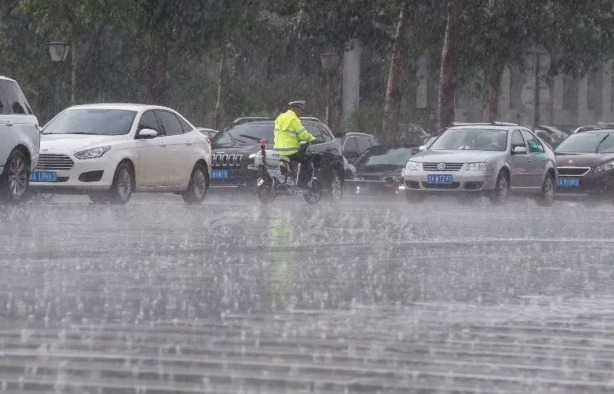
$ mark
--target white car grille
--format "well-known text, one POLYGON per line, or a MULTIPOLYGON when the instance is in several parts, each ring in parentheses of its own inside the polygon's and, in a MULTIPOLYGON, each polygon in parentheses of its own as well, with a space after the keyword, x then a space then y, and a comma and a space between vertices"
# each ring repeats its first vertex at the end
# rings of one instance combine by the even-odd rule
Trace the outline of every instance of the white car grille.
POLYGON ((71 158, 65 155, 41 154, 39 157, 38 163, 36 169, 41 170, 70 170, 75 165, 71 158))

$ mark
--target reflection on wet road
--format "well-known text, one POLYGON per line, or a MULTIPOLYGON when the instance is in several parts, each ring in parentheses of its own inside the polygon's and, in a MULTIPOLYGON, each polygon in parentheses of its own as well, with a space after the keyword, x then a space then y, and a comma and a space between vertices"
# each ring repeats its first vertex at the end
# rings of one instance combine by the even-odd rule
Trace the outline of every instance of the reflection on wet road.
POLYGON ((452 203, 384 206, 351 202, 313 207, 289 202, 277 207, 210 202, 200 207, 187 207, 175 200, 151 199, 120 207, 93 206, 82 203, 36 205, 23 208, 0 208, 0 391, 159 393, 163 392, 258 393, 405 393, 410 392, 593 393, 614 391, 614 241, 607 223, 614 221, 614 211, 609 207, 591 209, 561 205, 546 210, 521 201, 499 210, 486 205, 458 206, 452 203))

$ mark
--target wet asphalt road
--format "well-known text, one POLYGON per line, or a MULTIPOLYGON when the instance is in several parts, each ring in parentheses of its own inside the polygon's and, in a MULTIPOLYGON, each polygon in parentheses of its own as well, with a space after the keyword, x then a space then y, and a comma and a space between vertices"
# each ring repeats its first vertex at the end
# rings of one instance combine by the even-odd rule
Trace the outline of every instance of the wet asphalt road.
POLYGON ((289 200, 275 207, 212 199, 201 207, 187 207, 175 196, 139 196, 126 207, 90 206, 86 199, 52 201, 19 208, 0 207, 0 392, 129 393, 409 393, 614 393, 614 234, 614 206, 590 208, 560 204, 547 210, 521 200, 499 210, 487 205, 461 206, 446 200, 411 207, 405 204, 379 205, 354 201, 313 207, 289 200))

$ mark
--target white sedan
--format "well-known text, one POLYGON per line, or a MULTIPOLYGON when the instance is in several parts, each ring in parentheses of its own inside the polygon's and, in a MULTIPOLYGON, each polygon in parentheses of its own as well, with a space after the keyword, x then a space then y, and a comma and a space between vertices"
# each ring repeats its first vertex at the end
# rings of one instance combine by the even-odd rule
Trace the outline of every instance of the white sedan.
POLYGON ((41 153, 38 164, 30 179, 31 187, 46 193, 87 193, 94 203, 127 204, 133 192, 170 192, 181 194, 186 203, 195 204, 202 202, 209 186, 211 163, 211 151, 210 140, 200 132, 182 116, 172 109, 156 106, 132 104, 95 104, 71 107, 60 113, 43 128, 41 138, 41 153))

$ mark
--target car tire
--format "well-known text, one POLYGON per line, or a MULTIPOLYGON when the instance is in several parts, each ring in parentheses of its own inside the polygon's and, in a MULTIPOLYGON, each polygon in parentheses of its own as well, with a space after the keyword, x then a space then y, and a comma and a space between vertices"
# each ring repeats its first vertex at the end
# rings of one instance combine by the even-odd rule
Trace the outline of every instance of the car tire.
POLYGON ((506 204, 509 198, 510 190, 510 181, 509 176, 506 171, 501 171, 497 178, 496 184, 494 189, 489 196, 489 199, 492 205, 500 206, 506 204))
POLYGON ((192 171, 188 188, 183 194, 182 196, 185 203, 191 205, 197 205, 202 203, 206 196, 209 186, 208 172, 202 163, 197 163, 194 167, 192 171))
POLYGON ((30 162, 26 156, 20 151, 14 149, 10 154, 5 165, 4 173, 0 179, 0 200, 9 204, 15 204, 27 202, 29 195, 29 184, 30 162))
POLYGON ((406 191, 405 196, 406 194, 406 199, 409 203, 414 204, 422 203, 425 199, 425 195, 423 193, 419 192, 410 191, 406 191))
POLYGON ((542 186, 541 191, 536 201, 539 206, 548 207, 552 206, 554 202, 554 192, 555 188, 554 183, 554 177, 549 173, 546 177, 542 186))
POLYGON ((111 188, 107 193, 108 203, 115 205, 126 205, 130 200, 135 188, 135 177, 132 168, 128 162, 121 162, 116 170, 111 188))

